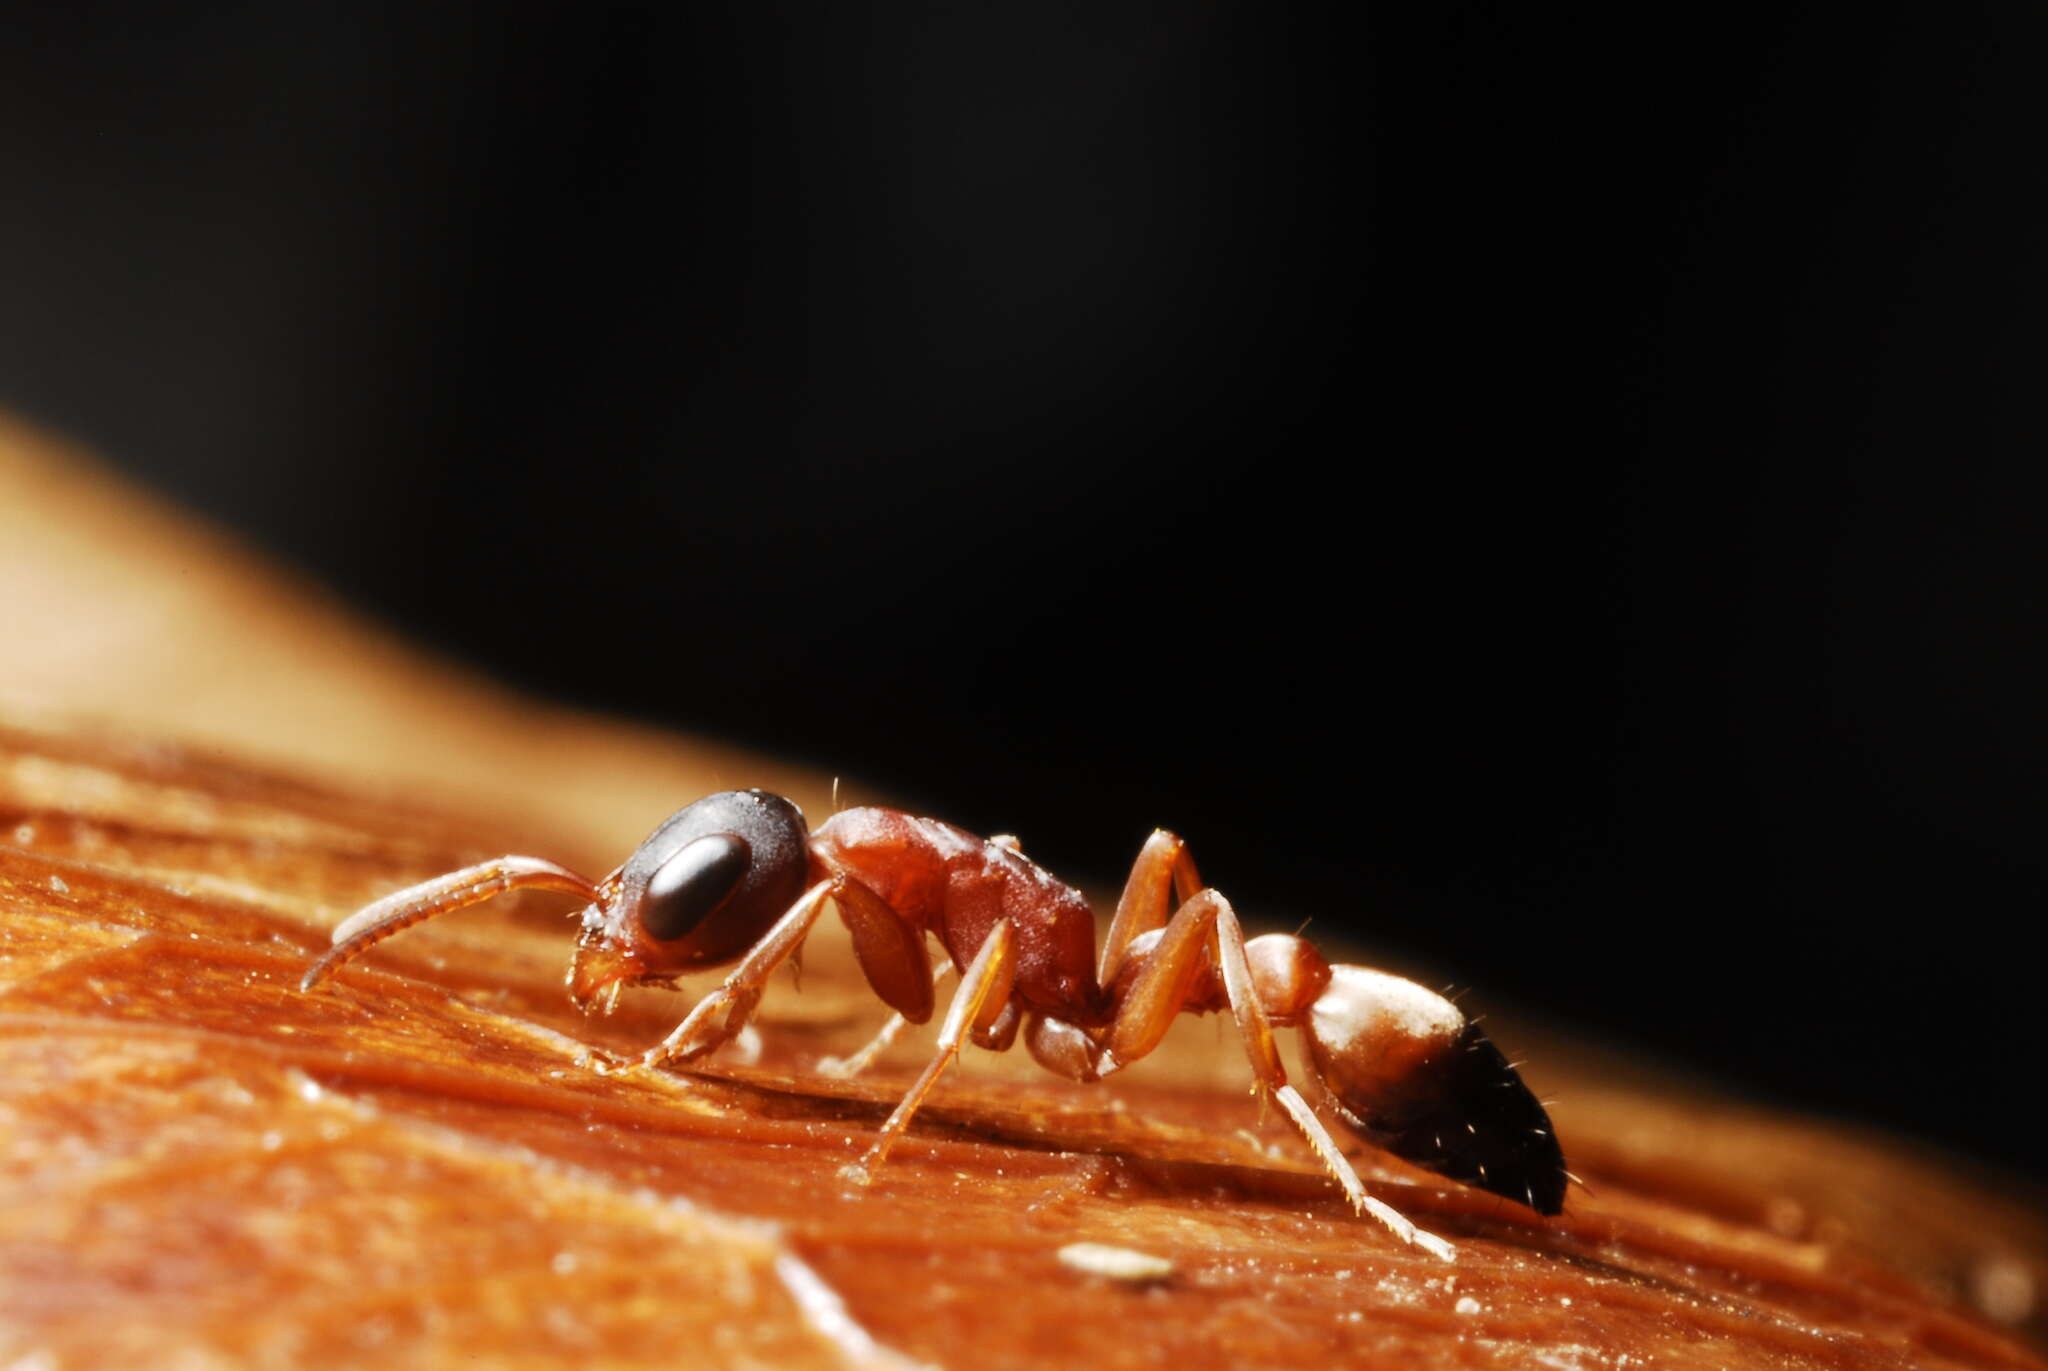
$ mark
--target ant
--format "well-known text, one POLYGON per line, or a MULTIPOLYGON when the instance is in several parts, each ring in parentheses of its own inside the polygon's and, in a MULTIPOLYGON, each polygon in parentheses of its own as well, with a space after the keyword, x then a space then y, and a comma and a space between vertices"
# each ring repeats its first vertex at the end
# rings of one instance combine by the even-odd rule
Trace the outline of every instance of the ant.
POLYGON ((1308 1085, 1320 1105, 1372 1142, 1430 1169, 1552 1215, 1560 1212, 1568 1172, 1545 1110, 1499 1050, 1452 1002, 1418 984, 1365 966, 1331 964, 1304 938, 1282 934, 1246 939, 1228 899, 1202 883, 1182 838, 1155 830, 1138 854, 1099 952, 1093 912, 1080 894, 1025 856, 1016 837, 980 838, 951 824, 879 806, 841 810, 811 834, 800 808, 782 796, 750 789, 709 795, 668 818, 614 872, 595 882, 543 859, 511 855, 446 874, 378 899, 334 928, 332 947, 304 973, 304 992, 376 943, 420 921, 521 888, 563 892, 588 901, 566 984, 578 1009, 612 1008, 623 985, 658 983, 735 960, 738 966, 639 1062, 649 1068, 704 1056, 742 1031, 776 967, 797 953, 829 901, 840 912, 867 983, 896 1016, 870 1046, 841 1066, 845 1075, 863 1067, 904 1025, 931 1019, 936 985, 925 942, 935 935, 960 978, 930 1061, 845 1178, 865 1185, 965 1042, 1003 1052, 1020 1036, 1040 1066, 1075 1081, 1096 1082, 1152 1052, 1178 1013, 1230 1012, 1259 1089, 1279 1105, 1359 1213, 1370 1213, 1402 1239, 1448 1261, 1454 1249, 1372 1196, 1282 1066, 1272 1029, 1296 1027, 1307 1043, 1308 1085))

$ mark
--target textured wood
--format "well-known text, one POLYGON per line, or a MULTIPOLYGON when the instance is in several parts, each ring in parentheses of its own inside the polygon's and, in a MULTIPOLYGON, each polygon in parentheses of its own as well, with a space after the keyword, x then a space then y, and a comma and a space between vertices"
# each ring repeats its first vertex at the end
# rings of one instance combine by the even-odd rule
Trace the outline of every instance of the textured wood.
POLYGON ((761 1055, 724 1054, 701 1073, 596 1075, 580 1046, 642 1047, 674 1023, 693 993, 633 992, 614 1018, 583 1022, 563 1000, 567 900, 540 895, 450 917, 396 939, 311 996, 294 985, 333 922, 383 890, 510 848, 604 868, 670 807, 718 784, 770 783, 823 808, 816 778, 529 705, 406 654, 227 546, 0 435, 0 518, 39 529, 33 580, 0 540, 0 681, 0 1090, 0 1366, 1037 1366, 2034 1367, 2048 1229, 2036 1197, 1942 1159, 1719 1099, 1494 1013, 1489 1022, 1554 1109, 1573 1167, 1591 1184, 1552 1222, 1361 1149, 1360 1168, 1380 1195, 1460 1246, 1447 1267, 1351 1217, 1278 1123, 1260 1128, 1235 1044, 1205 1023, 1183 1022, 1160 1053, 1108 1087, 1073 1087, 1036 1072, 1023 1054, 968 1053, 871 1191, 838 1180, 917 1065, 923 1037, 908 1035, 866 1081, 829 1082, 808 1070, 818 1055, 854 1046, 881 1020, 833 929, 813 939, 800 992, 781 976, 763 1006, 761 1055), (1126 1282, 1059 1255, 1081 1241, 1141 1252, 1172 1264, 1164 1278, 1126 1282), (136 610, 154 567, 188 566, 184 598, 136 610), (122 722, 143 742, 48 723, 53 710, 122 722), (54 666, 55 639, 82 613, 103 630, 54 666), (22 514, 49 493, 59 532, 22 514), (252 700, 238 734, 234 679, 252 700))

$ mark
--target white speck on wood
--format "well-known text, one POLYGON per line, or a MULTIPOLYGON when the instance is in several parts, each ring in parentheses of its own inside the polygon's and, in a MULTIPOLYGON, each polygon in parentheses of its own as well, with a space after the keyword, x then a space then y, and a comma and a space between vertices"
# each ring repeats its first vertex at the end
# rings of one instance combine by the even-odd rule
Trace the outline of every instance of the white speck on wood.
POLYGON ((1120 1282, 1141 1283, 1163 1280, 1175 1270, 1172 1260, 1139 1251, 1102 1244, 1084 1243, 1069 1244, 1060 1248, 1057 1255, 1061 1263, 1071 1268, 1120 1282))

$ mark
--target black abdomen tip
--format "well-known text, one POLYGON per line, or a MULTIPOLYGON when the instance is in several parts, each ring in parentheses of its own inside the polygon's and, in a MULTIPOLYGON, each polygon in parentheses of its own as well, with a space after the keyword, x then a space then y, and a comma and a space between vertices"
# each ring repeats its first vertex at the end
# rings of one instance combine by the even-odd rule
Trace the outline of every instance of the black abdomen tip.
POLYGON ((1435 1079, 1431 1106, 1396 1130, 1372 1127, 1372 1139, 1397 1155, 1435 1171, 1528 1206, 1542 1215, 1561 1213, 1567 1180, 1564 1158, 1546 1111, 1504 1056, 1476 1024, 1467 1024, 1449 1051, 1431 1065, 1435 1079))

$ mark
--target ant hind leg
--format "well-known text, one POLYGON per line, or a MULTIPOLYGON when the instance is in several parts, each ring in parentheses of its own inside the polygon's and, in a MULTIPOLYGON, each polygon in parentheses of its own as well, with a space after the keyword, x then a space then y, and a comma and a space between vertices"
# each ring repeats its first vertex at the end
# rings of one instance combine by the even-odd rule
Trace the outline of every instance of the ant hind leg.
MULTIPOLYGON (((1163 1037, 1174 1016, 1187 1006, 1198 979, 1211 967, 1220 972, 1224 996, 1251 1066, 1256 1088, 1272 1096, 1358 1213, 1371 1215, 1401 1239, 1447 1261, 1453 1259, 1454 1249, 1369 1193, 1303 1096, 1288 1082, 1266 1013, 1259 1002, 1240 924, 1227 899, 1212 889, 1203 889, 1185 902, 1172 918, 1121 997, 1115 1016, 1097 1054, 1084 1063, 1098 1074, 1108 1074, 1149 1053, 1163 1037)), ((1063 1069, 1040 1054, 1042 1050, 1072 1058, 1071 1066, 1084 1065, 1064 1035, 1045 1036, 1043 1028, 1029 1041, 1035 1056, 1056 1070, 1063 1069)))
POLYGON ((1157 829, 1147 838, 1130 872, 1110 924, 1098 962, 1098 984, 1112 986, 1130 944, 1141 935, 1166 926, 1171 913, 1170 896, 1185 904, 1204 887, 1183 838, 1167 830, 1157 829))

